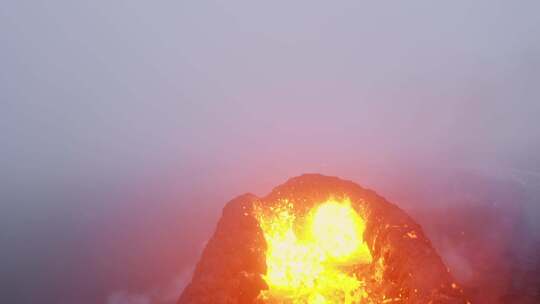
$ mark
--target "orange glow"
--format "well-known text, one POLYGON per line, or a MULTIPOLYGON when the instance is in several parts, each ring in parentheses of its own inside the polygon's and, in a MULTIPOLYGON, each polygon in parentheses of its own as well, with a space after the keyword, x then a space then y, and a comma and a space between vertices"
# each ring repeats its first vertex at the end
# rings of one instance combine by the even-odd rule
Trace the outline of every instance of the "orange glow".
POLYGON ((308 303, 312 304, 325 303, 356 303, 367 297, 364 281, 356 276, 351 266, 371 263, 372 256, 363 238, 365 223, 363 219, 351 206, 349 199, 338 200, 330 199, 311 209, 305 218, 298 218, 295 214, 291 203, 284 201, 278 206, 263 210, 262 205, 258 208, 257 217, 267 244, 266 258, 267 270, 264 278, 270 289, 261 292, 260 297, 270 303, 308 303))

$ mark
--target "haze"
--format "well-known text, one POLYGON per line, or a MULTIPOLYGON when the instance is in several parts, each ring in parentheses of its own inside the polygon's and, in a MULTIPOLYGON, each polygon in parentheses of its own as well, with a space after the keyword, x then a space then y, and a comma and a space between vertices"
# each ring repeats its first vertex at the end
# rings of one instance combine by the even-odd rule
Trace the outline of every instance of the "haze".
MULTIPOLYGON (((411 1, 391 3, 352 1, 156 1, 6 1, 0 11, 0 303, 174 303, 225 203, 235 196, 247 192, 263 195, 290 177, 309 172, 340 176, 370 187, 418 217, 463 200, 506 206, 513 211, 511 225, 518 222, 524 227, 515 238, 536 245, 539 236, 540 160, 540 2, 536 1, 411 1)), ((445 255, 464 281, 471 270, 460 261, 465 259, 453 251, 445 255)), ((436 233, 425 216, 422 221, 443 253, 446 237, 436 233)))

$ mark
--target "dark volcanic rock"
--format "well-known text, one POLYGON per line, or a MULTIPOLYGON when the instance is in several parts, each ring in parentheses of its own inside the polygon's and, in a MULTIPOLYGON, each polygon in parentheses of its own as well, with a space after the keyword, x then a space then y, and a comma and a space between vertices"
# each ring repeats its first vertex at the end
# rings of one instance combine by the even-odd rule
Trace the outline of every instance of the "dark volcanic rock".
POLYGON ((467 303, 460 287, 455 284, 452 277, 418 224, 402 210, 370 190, 365 189, 352 182, 315 174, 309 174, 294 178, 277 187, 266 197, 260 198, 247 194, 230 201, 225 207, 214 234, 208 243, 196 268, 191 283, 186 287, 179 300, 178 304, 221 303, 260 303, 257 297, 262 289, 268 288, 261 276, 266 271, 265 258, 266 246, 264 236, 253 213, 254 205, 258 203, 267 206, 277 204, 279 200, 286 199, 293 203, 295 214, 305 214, 318 203, 326 201, 330 197, 348 197, 356 210, 364 216, 366 223, 364 238, 372 254, 373 260, 369 267, 369 274, 367 280, 367 291, 369 295, 369 303, 467 303))

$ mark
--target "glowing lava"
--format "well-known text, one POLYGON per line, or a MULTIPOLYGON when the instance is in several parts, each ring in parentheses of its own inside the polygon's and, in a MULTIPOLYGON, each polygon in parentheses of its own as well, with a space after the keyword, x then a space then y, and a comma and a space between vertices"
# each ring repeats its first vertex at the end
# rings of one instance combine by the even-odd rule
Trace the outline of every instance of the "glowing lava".
POLYGON ((250 194, 245 194, 235 198, 226 204, 213 236, 209 240, 196 267, 192 279, 183 292, 177 304, 235 303, 250 304, 303 304, 332 303, 379 304, 383 303, 420 304, 428 303, 449 304, 469 304, 462 288, 457 284, 418 223, 397 206, 387 201, 372 190, 366 189, 352 182, 317 174, 307 174, 289 179, 286 183, 276 187, 267 195, 261 198, 250 194))
POLYGON ((364 220, 352 207, 349 199, 338 200, 330 199, 316 206, 303 217, 299 217, 295 214, 291 203, 284 201, 277 206, 264 209, 260 205, 257 212, 257 218, 267 243, 266 258, 267 273, 263 276, 269 288, 261 292, 260 297, 268 303, 356 303, 367 297, 365 290, 365 282, 355 274, 355 265, 367 264, 372 261, 371 253, 363 239, 365 224, 364 220))

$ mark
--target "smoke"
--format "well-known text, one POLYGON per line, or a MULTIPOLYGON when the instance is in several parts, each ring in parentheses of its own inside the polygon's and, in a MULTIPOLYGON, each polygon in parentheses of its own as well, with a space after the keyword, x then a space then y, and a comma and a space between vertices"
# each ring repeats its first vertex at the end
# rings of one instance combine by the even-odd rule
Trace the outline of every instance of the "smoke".
MULTIPOLYGON (((195 268, 195 262, 182 270, 170 280, 165 283, 147 290, 140 291, 120 290, 112 292, 107 296, 106 303, 109 304, 144 304, 148 303, 157 304, 173 304, 177 302, 179 296, 190 281, 195 268)), ((207 241, 205 240, 199 247, 197 254, 198 257, 206 245, 207 241)))
POLYGON ((190 267, 190 268, 180 273, 172 283, 166 288, 161 293, 160 299, 166 303, 176 303, 179 296, 190 281, 195 267, 190 267))
POLYGON ((341 176, 376 190, 412 214, 423 226, 462 279, 477 279, 475 272, 490 273, 472 258, 479 252, 507 253, 518 260, 536 260, 530 241, 539 239, 540 105, 540 56, 538 1, 474 1, 371 3, 355 1, 233 2, 202 1, 143 1, 54 1, 7 1, 0 13, 0 36, 3 40, 0 56, 0 249, 0 286, 5 287, 0 303, 92 303, 158 300, 180 291, 182 271, 197 261, 199 244, 210 236, 224 203, 245 191, 262 195, 288 178, 307 172, 341 176), (465 230, 465 236, 451 234, 453 228, 465 230), (473 243, 487 246, 489 250, 474 250, 473 243), (488 227, 479 220, 492 219, 488 227))
POLYGON ((153 289, 141 292, 132 292, 125 290, 112 292, 107 298, 106 303, 111 304, 173 304, 177 302, 179 296, 191 278, 193 271, 193 267, 184 270, 171 281, 164 285, 153 289))
POLYGON ((473 275, 473 269, 471 263, 468 259, 465 252, 463 252, 453 244, 451 242, 447 242, 447 244, 439 245, 438 249, 443 257, 446 264, 452 272, 458 281, 467 283, 472 279, 473 275))
POLYGON ((116 292, 112 294, 107 298, 107 304, 151 304, 152 302, 150 297, 146 295, 132 294, 130 294, 126 292, 116 292))
POLYGON ((535 209, 538 196, 538 178, 528 174, 518 174, 515 169, 498 170, 474 170, 468 169, 437 171, 430 174, 423 172, 424 179, 429 177, 429 182, 422 180, 415 182, 415 188, 425 185, 429 188, 424 191, 420 190, 401 198, 406 202, 413 199, 414 204, 403 204, 422 226, 456 279, 465 286, 466 291, 475 303, 536 303, 540 291, 536 286, 538 280, 532 278, 538 275, 537 265, 540 261, 537 254, 540 239, 529 222, 531 209, 535 209))

